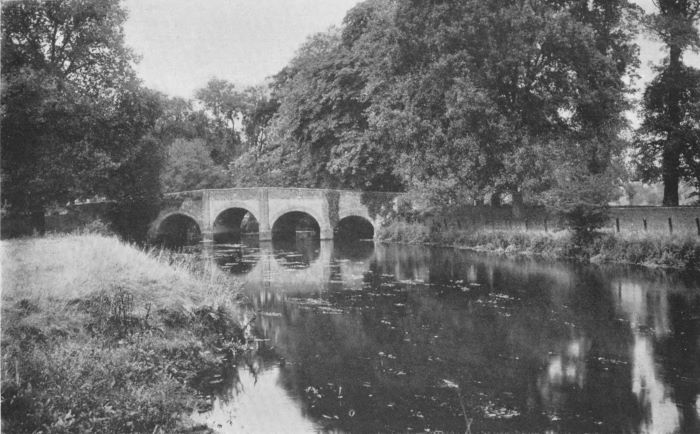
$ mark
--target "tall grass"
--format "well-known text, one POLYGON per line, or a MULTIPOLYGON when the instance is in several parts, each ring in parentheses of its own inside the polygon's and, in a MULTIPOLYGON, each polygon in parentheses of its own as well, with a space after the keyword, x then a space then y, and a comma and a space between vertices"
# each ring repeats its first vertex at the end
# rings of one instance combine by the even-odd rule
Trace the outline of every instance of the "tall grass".
POLYGON ((193 257, 159 249, 144 250, 113 237, 94 234, 79 234, 1 241, 2 269, 2 372, 3 428, 13 432, 55 431, 108 432, 168 432, 184 424, 180 416, 196 405, 195 394, 187 382, 197 371, 223 361, 214 351, 228 345, 229 354, 242 345, 243 333, 234 320, 238 285, 210 264, 193 257))
POLYGON ((204 303, 211 304, 223 303, 231 297, 223 298, 222 291, 238 289, 235 283, 222 277, 215 267, 208 267, 192 255, 179 255, 161 248, 142 249, 113 237, 94 234, 79 235, 54 235, 44 238, 30 238, 1 242, 3 303, 26 299, 36 304, 56 309, 68 302, 78 299, 122 289, 129 291, 133 294, 137 305, 154 304, 165 308, 176 307, 186 308, 204 303))
POLYGON ((592 262, 616 262, 674 268, 700 269, 700 237, 692 235, 679 235, 657 234, 640 232, 622 234, 608 233, 602 234, 596 238, 588 248, 592 262))
POLYGON ((688 235, 667 235, 642 232, 620 234, 609 232, 602 232, 593 237, 592 241, 584 245, 577 245, 569 231, 563 230, 553 232, 513 230, 465 230, 451 229, 440 231, 432 231, 423 224, 396 221, 378 230, 378 238, 384 241, 414 243, 429 243, 499 253, 535 255, 554 259, 563 258, 595 262, 612 262, 642 265, 646 266, 691 269, 700 268, 700 237, 688 235))

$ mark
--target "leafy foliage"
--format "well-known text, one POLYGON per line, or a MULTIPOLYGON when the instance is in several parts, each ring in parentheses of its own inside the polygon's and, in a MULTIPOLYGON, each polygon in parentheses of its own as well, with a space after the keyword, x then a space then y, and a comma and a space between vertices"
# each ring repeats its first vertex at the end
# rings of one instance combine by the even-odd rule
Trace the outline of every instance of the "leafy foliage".
POLYGON ((683 50, 700 48, 700 34, 696 25, 700 17, 700 0, 657 0, 658 13, 651 16, 648 22, 648 28, 667 46, 669 55, 657 69, 658 74, 645 91, 643 103, 643 123, 638 133, 637 144, 640 160, 638 165, 642 179, 646 181, 654 181, 662 179, 664 184, 664 205, 679 205, 679 181, 685 180, 695 183, 700 193, 700 104, 700 71, 682 64, 683 50))
POLYGON ((572 231, 574 244, 580 247, 591 242, 596 234, 597 230, 604 226, 609 220, 608 209, 608 203, 615 199, 618 193, 615 187, 615 173, 611 171, 601 174, 592 174, 583 169, 570 164, 556 170, 555 175, 558 179, 557 186, 548 192, 550 206, 563 217, 572 231))
POLYGON ((168 147, 165 167, 161 174, 161 180, 163 191, 170 192, 222 187, 226 185, 227 178, 223 170, 213 162, 209 155, 205 142, 201 139, 188 140, 177 139, 168 147))
POLYGON ((53 202, 63 203, 77 198, 96 195, 136 204, 157 196, 158 144, 146 137, 160 114, 160 107, 157 96, 141 87, 132 70, 134 55, 124 46, 123 23, 127 15, 117 0, 100 0, 89 2, 67 0, 50 2, 5 2, 2 6, 2 170, 3 185, 2 200, 17 212, 36 211, 53 202))
POLYGON ((232 173, 258 183, 353 188, 369 190, 410 190, 426 196, 434 206, 443 207, 511 194, 515 201, 547 199, 542 193, 557 183, 552 171, 573 154, 590 173, 604 173, 624 145, 617 135, 626 124, 622 114, 627 107, 625 76, 636 67, 636 49, 633 40, 638 10, 626 1, 559 1, 501 2, 454 1, 435 2, 372 0, 361 3, 347 13, 342 27, 311 37, 272 84, 273 96, 280 104, 269 125, 268 139, 263 153, 242 156, 232 164, 232 173))
POLYGON ((254 156, 245 155, 231 166, 235 176, 242 172, 251 160, 259 165, 246 178, 269 184, 318 186, 392 190, 399 187, 398 179, 392 172, 392 155, 383 148, 368 127, 368 107, 384 85, 385 71, 381 68, 387 63, 385 50, 393 32, 392 15, 395 7, 392 2, 374 1, 363 3, 348 13, 344 30, 332 29, 325 33, 313 36, 300 49, 292 62, 275 77, 272 96, 280 105, 270 123, 268 141, 262 151, 254 156))

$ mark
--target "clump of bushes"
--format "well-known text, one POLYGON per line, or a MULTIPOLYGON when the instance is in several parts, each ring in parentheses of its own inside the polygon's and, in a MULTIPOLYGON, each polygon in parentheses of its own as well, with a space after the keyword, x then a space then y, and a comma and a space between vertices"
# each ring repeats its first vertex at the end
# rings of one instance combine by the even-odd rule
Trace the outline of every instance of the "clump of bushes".
POLYGON ((376 235, 379 240, 401 243, 417 244, 420 243, 427 243, 432 241, 431 237, 432 235, 430 229, 426 226, 420 223, 411 223, 401 220, 397 220, 388 225, 380 227, 376 235))
POLYGON ((618 262, 651 266, 694 269, 700 268, 700 238, 660 235, 641 234, 629 236, 622 236, 609 233, 600 235, 587 247, 593 262, 618 262))
POLYGON ((114 231, 111 224, 101 219, 97 218, 85 224, 81 227, 73 232, 76 234, 81 235, 89 235, 87 234, 106 236, 111 236, 116 235, 114 231))

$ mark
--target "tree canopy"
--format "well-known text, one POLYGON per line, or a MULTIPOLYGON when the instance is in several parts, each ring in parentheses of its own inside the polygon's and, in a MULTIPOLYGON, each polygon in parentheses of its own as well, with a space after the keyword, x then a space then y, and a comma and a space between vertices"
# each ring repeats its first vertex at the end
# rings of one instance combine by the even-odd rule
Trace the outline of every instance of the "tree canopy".
MULTIPOLYGON (((437 204, 456 204, 509 194, 518 202, 524 195, 535 201, 558 182, 552 171, 561 161, 573 158, 591 174, 607 175, 623 144, 618 134, 626 124, 622 113, 628 108, 626 76, 636 67, 635 24, 639 10, 625 0, 603 1, 412 1, 368 0, 348 11, 342 27, 311 37, 288 66, 275 77, 272 96, 280 105, 270 122, 266 151, 246 177, 259 182, 384 190, 406 189, 425 193, 437 204)), ((244 154, 232 167, 241 174, 252 158, 244 154)))
POLYGON ((134 200, 138 197, 157 195, 158 145, 147 136, 160 114, 159 96, 142 88, 133 71, 134 54, 124 45, 123 23, 127 15, 117 0, 98 0, 92 1, 66 0, 47 2, 39 1, 5 2, 2 6, 2 204, 18 211, 36 211, 53 202, 62 202, 97 194, 120 200, 134 200), (155 178, 150 172, 156 170, 155 178))

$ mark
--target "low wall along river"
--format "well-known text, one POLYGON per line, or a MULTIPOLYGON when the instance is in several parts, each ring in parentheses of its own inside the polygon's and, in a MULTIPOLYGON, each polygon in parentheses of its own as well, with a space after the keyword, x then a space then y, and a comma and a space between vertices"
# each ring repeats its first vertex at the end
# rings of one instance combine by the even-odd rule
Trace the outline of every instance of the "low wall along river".
MULTIPOLYGON (((461 209, 457 212, 447 215, 430 217, 426 223, 436 229, 522 230, 527 231, 550 231, 563 227, 558 217, 549 212, 544 208, 524 208, 517 217, 510 206, 476 206, 461 209)), ((674 234, 694 236, 700 236, 700 206, 659 207, 655 206, 631 206, 627 207, 610 207, 610 219, 606 227, 612 231, 627 234, 645 232, 656 234, 674 234)))

